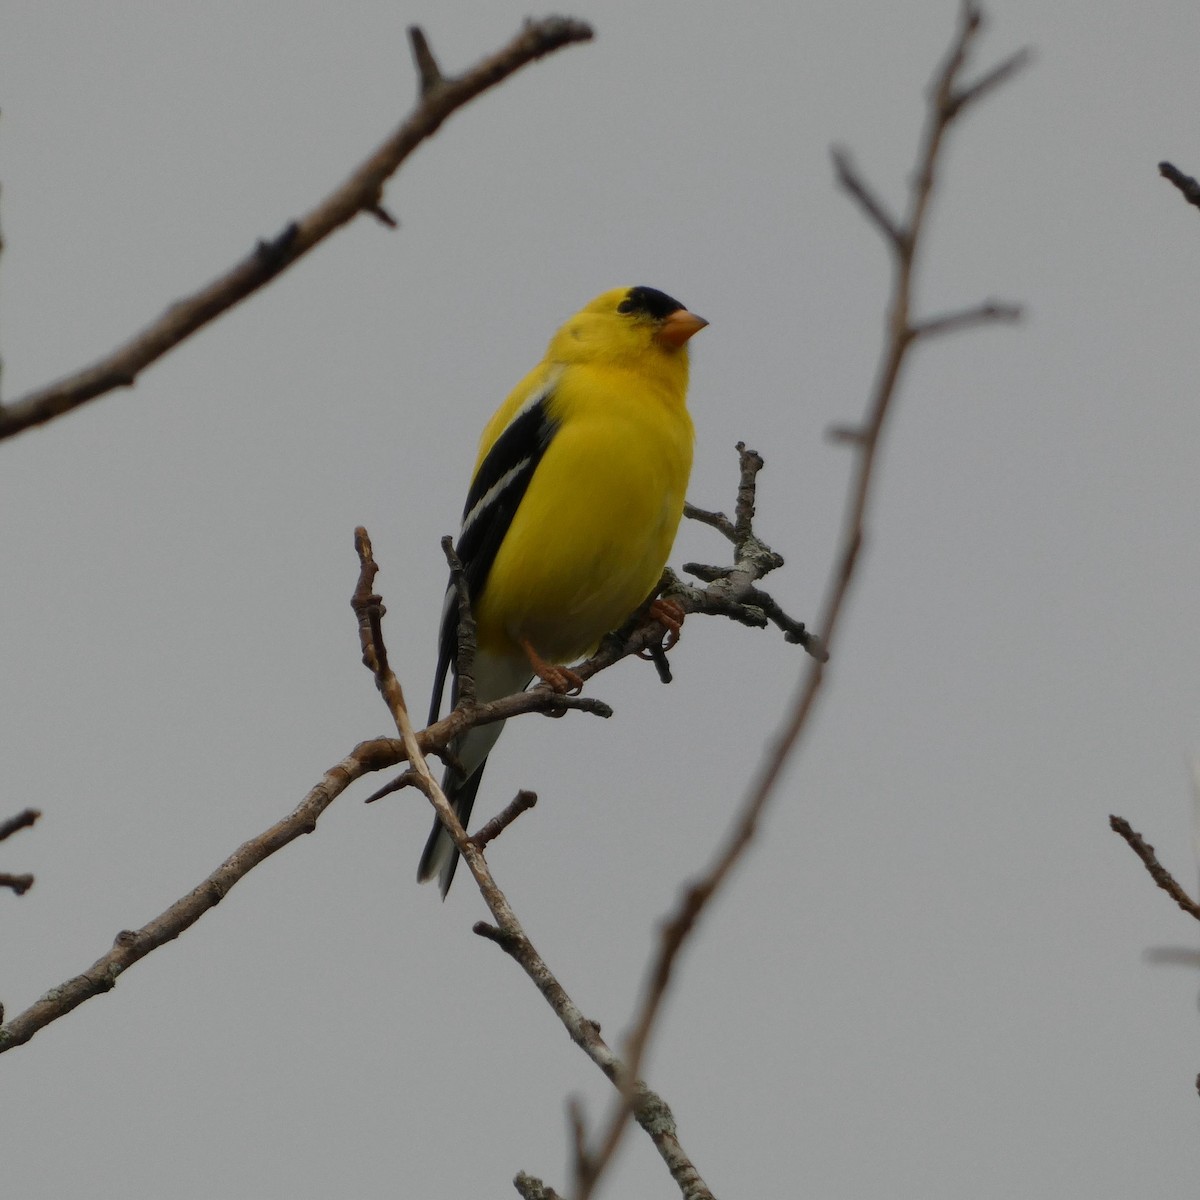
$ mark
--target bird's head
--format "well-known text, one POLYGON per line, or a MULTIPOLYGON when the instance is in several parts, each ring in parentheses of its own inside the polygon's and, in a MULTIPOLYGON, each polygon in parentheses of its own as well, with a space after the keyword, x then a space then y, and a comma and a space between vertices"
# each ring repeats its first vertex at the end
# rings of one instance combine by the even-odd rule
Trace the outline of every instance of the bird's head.
POLYGON ((678 365, 686 372, 687 341, 708 323, 669 295, 652 287, 634 286, 612 289, 598 296, 565 323, 552 340, 548 356, 553 361, 565 363, 604 360, 678 360, 678 365))

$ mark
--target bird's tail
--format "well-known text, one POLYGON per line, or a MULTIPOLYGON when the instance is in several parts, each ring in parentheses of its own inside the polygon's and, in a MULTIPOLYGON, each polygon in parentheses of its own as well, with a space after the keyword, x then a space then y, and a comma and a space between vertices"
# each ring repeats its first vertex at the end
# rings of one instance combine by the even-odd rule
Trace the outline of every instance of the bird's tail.
MULTIPOLYGON (((467 827, 487 759, 504 726, 504 720, 470 728, 452 743, 450 749, 459 766, 448 766, 443 776, 442 787, 463 827, 467 827)), ((479 703, 485 703, 523 690, 531 680, 530 665, 524 656, 497 656, 480 649, 475 660, 476 697, 479 703)), ((423 883, 438 875, 442 897, 446 897, 457 866, 459 855, 449 835, 436 817, 419 864, 418 880, 423 883)), ((457 679, 452 690, 451 706, 457 705, 457 679)))
MULTIPOLYGON (((443 900, 451 885, 460 856, 449 834, 436 816, 420 860, 418 871, 418 882, 425 882, 437 875, 443 900)), ((486 761, 486 757, 474 772, 464 780, 454 767, 446 767, 441 787, 463 827, 467 828, 486 761)))

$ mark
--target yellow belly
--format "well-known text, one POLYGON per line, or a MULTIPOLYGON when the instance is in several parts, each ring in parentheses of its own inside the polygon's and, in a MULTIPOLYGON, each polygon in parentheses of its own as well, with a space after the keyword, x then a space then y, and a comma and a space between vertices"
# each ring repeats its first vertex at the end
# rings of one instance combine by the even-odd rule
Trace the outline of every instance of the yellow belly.
MULTIPOLYGON (((619 626, 647 598, 662 574, 678 528, 691 461, 692 428, 682 404, 669 406, 655 396, 630 398, 610 383, 602 403, 584 403, 571 410, 547 448, 492 567, 477 606, 479 646, 503 653, 527 638, 548 662, 569 662, 591 653, 605 633, 619 626)), ((568 393, 563 399, 568 404, 579 398, 568 393)))

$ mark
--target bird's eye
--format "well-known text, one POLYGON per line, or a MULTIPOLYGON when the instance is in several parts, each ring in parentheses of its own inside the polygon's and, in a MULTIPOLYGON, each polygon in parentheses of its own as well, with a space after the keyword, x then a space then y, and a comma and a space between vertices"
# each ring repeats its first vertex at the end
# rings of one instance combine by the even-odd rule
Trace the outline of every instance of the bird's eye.
POLYGON ((626 314, 632 311, 634 307, 632 299, 627 297, 618 305, 617 309, 618 313, 626 314))

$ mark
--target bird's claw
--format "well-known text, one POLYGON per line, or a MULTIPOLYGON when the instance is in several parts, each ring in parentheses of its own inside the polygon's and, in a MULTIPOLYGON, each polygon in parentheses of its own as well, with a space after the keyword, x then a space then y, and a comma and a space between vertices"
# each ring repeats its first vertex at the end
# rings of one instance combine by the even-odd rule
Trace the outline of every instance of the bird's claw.
POLYGON ((582 690, 584 681, 577 673, 566 667, 549 663, 538 654, 528 639, 522 639, 520 643, 528 659, 533 671, 551 691, 561 695, 578 695, 582 690))
MULTIPOLYGON (((686 613, 682 606, 674 600, 659 597, 655 599, 648 608, 648 617, 662 625, 666 631, 662 644, 664 651, 673 648, 678 642, 686 613)), ((639 651, 639 655, 644 658, 652 657, 650 653, 639 651)))
POLYGON ((582 690, 584 681, 577 673, 565 667, 543 664, 542 669, 537 669, 537 673, 544 684, 557 694, 564 695, 578 695, 582 690))

